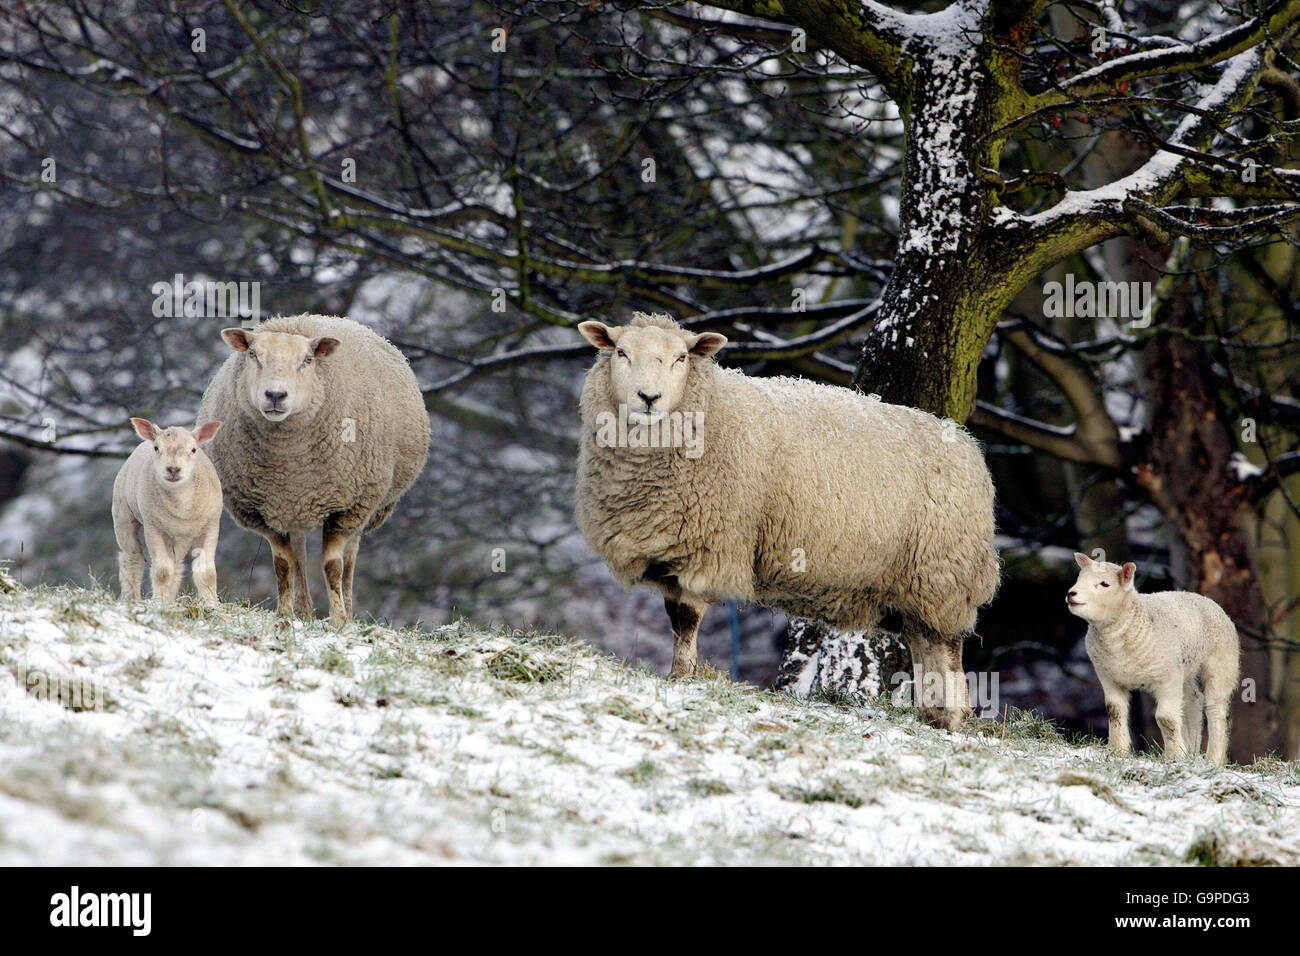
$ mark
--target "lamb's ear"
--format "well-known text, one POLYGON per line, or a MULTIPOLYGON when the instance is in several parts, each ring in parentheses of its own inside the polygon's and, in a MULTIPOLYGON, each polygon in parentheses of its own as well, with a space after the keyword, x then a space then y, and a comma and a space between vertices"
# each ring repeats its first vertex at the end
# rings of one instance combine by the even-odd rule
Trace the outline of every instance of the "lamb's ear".
POLYGON ((130 421, 135 431, 139 437, 146 441, 153 441, 160 430, 152 423, 146 419, 133 417, 130 421))
POLYGON ((1128 562, 1123 565, 1119 574, 1119 579, 1121 587, 1125 590, 1132 590, 1133 586, 1136 569, 1136 565, 1132 562, 1128 562))
POLYGON ((206 442, 213 438, 222 425, 222 421, 217 420, 206 422, 193 433, 196 440, 199 444, 206 442))
POLYGON ((309 343, 313 356, 318 358, 327 356, 333 353, 341 343, 338 339, 330 337, 319 337, 314 339, 309 343))
POLYGON ((1087 568, 1093 563, 1091 558, 1087 555, 1079 552, 1075 552, 1074 555, 1076 562, 1081 569, 1087 568))
POLYGON ((248 331, 239 327, 222 329, 221 333, 221 337, 232 350, 243 352, 247 351, 251 344, 248 331))
POLYGON ((690 348, 690 354, 701 357, 708 357, 712 356, 722 349, 727 343, 728 339, 720 333, 706 332, 699 334, 690 348))
POLYGON ((590 320, 579 323, 577 327, 580 334, 594 347, 601 350, 613 350, 616 346, 616 342, 622 331, 622 327, 612 327, 597 321, 590 320))

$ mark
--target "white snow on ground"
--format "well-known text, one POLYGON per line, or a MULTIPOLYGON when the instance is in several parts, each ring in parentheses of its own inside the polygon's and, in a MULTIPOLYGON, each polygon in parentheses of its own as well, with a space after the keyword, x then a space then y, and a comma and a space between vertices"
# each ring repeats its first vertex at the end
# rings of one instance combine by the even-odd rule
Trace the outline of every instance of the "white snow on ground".
POLYGON ((1021 718, 950 735, 921 725, 905 710, 809 704, 716 678, 673 682, 628 668, 568 639, 457 626, 397 631, 375 624, 277 626, 271 614, 231 605, 209 612, 190 606, 125 605, 102 593, 60 587, 0 595, 0 864, 857 863, 1177 863, 1185 860, 1297 862, 1300 772, 1293 763, 1233 770, 1110 755, 1101 745, 1070 746, 1044 725, 1021 718))

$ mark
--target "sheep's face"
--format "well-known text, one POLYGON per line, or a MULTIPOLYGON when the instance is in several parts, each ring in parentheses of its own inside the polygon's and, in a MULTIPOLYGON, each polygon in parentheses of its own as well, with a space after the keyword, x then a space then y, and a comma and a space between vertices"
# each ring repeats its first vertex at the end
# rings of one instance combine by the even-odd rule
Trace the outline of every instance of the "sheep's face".
POLYGON ((136 432, 143 440, 152 444, 153 461, 152 465, 155 478, 160 484, 169 487, 179 487, 188 483, 193 476, 200 445, 210 440, 222 426, 220 421, 207 422, 193 433, 182 427, 176 426, 162 429, 145 419, 132 417, 131 422, 136 432))
POLYGON ((587 321, 578 326, 580 333, 597 348, 610 353, 610 397, 614 404, 627 407, 627 420, 633 425, 654 425, 678 408, 686 391, 692 356, 710 358, 726 344, 726 337, 716 333, 693 333, 682 330, 645 326, 611 327, 599 322, 587 321))
POLYGON ((313 405, 320 386, 315 361, 331 354, 340 345, 339 340, 329 337, 308 338, 298 334, 230 328, 222 331, 222 337, 231 348, 247 355, 241 379, 249 403, 268 421, 279 422, 313 405))
POLYGON ((1124 603, 1133 592, 1136 565, 1130 562, 1122 566, 1104 561, 1096 561, 1083 554, 1075 552, 1075 558, 1080 570, 1077 580, 1067 593, 1066 600, 1070 612, 1087 621, 1103 623, 1113 619, 1120 611, 1124 603))

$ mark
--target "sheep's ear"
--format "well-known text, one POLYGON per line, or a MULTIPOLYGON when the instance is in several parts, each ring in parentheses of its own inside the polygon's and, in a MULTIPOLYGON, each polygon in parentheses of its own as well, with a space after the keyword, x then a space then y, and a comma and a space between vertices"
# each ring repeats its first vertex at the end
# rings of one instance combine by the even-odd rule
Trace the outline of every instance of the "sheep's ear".
POLYGON ((699 334, 690 348, 690 353, 695 356, 706 357, 713 356, 725 346, 728 340, 725 336, 719 333, 705 332, 699 334))
POLYGON ((590 320, 579 323, 577 327, 580 334, 594 347, 601 350, 613 350, 616 346, 616 342, 622 331, 622 327, 612 327, 597 321, 590 320))
POLYGON ((206 422, 193 433, 196 440, 199 444, 206 442, 213 438, 222 426, 222 422, 218 420, 206 422))
POLYGON ((340 340, 330 337, 319 337, 314 339, 309 343, 313 356, 319 358, 328 356, 336 350, 341 343, 340 340))
POLYGON ((1121 587, 1125 590, 1132 590, 1136 569, 1136 565, 1132 562, 1128 562, 1123 565, 1119 574, 1119 579, 1121 587))
POLYGON ((1087 568, 1093 563, 1091 558, 1087 555, 1079 552, 1075 552, 1074 555, 1076 562, 1081 569, 1087 568))
POLYGON ((135 431, 139 437, 146 441, 153 441, 157 436, 159 429, 152 423, 146 419, 132 417, 131 423, 135 431))
POLYGON ((221 337, 231 349, 241 352, 247 351, 250 347, 251 343, 248 330, 238 327, 222 329, 221 333, 221 337))

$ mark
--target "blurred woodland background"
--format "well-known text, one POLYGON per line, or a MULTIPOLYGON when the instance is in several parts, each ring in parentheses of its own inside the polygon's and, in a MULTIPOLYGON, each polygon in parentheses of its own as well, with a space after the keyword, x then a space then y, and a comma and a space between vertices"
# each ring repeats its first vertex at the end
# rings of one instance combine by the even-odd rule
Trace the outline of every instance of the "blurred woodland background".
MULTIPOLYGON (((1296 281, 1300 89, 1294 57, 1300 3, 895 3, 849 18, 848 5, 814 0, 761 6, 772 20, 745 16, 755 3, 374 2, 24 1, 0 10, 0 555, 25 583, 117 581, 109 506, 112 475, 134 444, 129 415, 187 425, 225 348, 217 335, 230 316, 156 314, 159 282, 257 282, 263 314, 338 313, 369 323, 405 350, 422 384, 435 432, 429 466, 393 521, 368 540, 357 578, 358 611, 402 623, 462 616, 560 629, 665 670, 672 640, 657 598, 622 591, 581 541, 571 513, 579 388, 593 354, 572 329, 583 318, 620 322, 634 309, 663 311, 733 339, 719 359, 752 375, 799 375, 851 386, 962 420, 983 443, 996 480, 1005 583, 966 649, 967 669, 998 671, 1002 703, 1037 710, 1069 730, 1105 733, 1101 694, 1064 601, 1078 549, 1138 562, 1141 589, 1193 588, 1218 599, 1238 623, 1257 704, 1235 716, 1234 757, 1300 750, 1300 282, 1296 281), (1049 283, 1151 282, 1149 315, 1047 307, 1049 283)), ((269 602, 274 589, 265 543, 226 520, 218 560, 222 598, 269 602)), ((785 618, 762 608, 740 608, 740 678, 769 683, 777 671, 785 618)), ((732 666, 727 612, 712 610, 700 649, 720 669, 732 666)))

